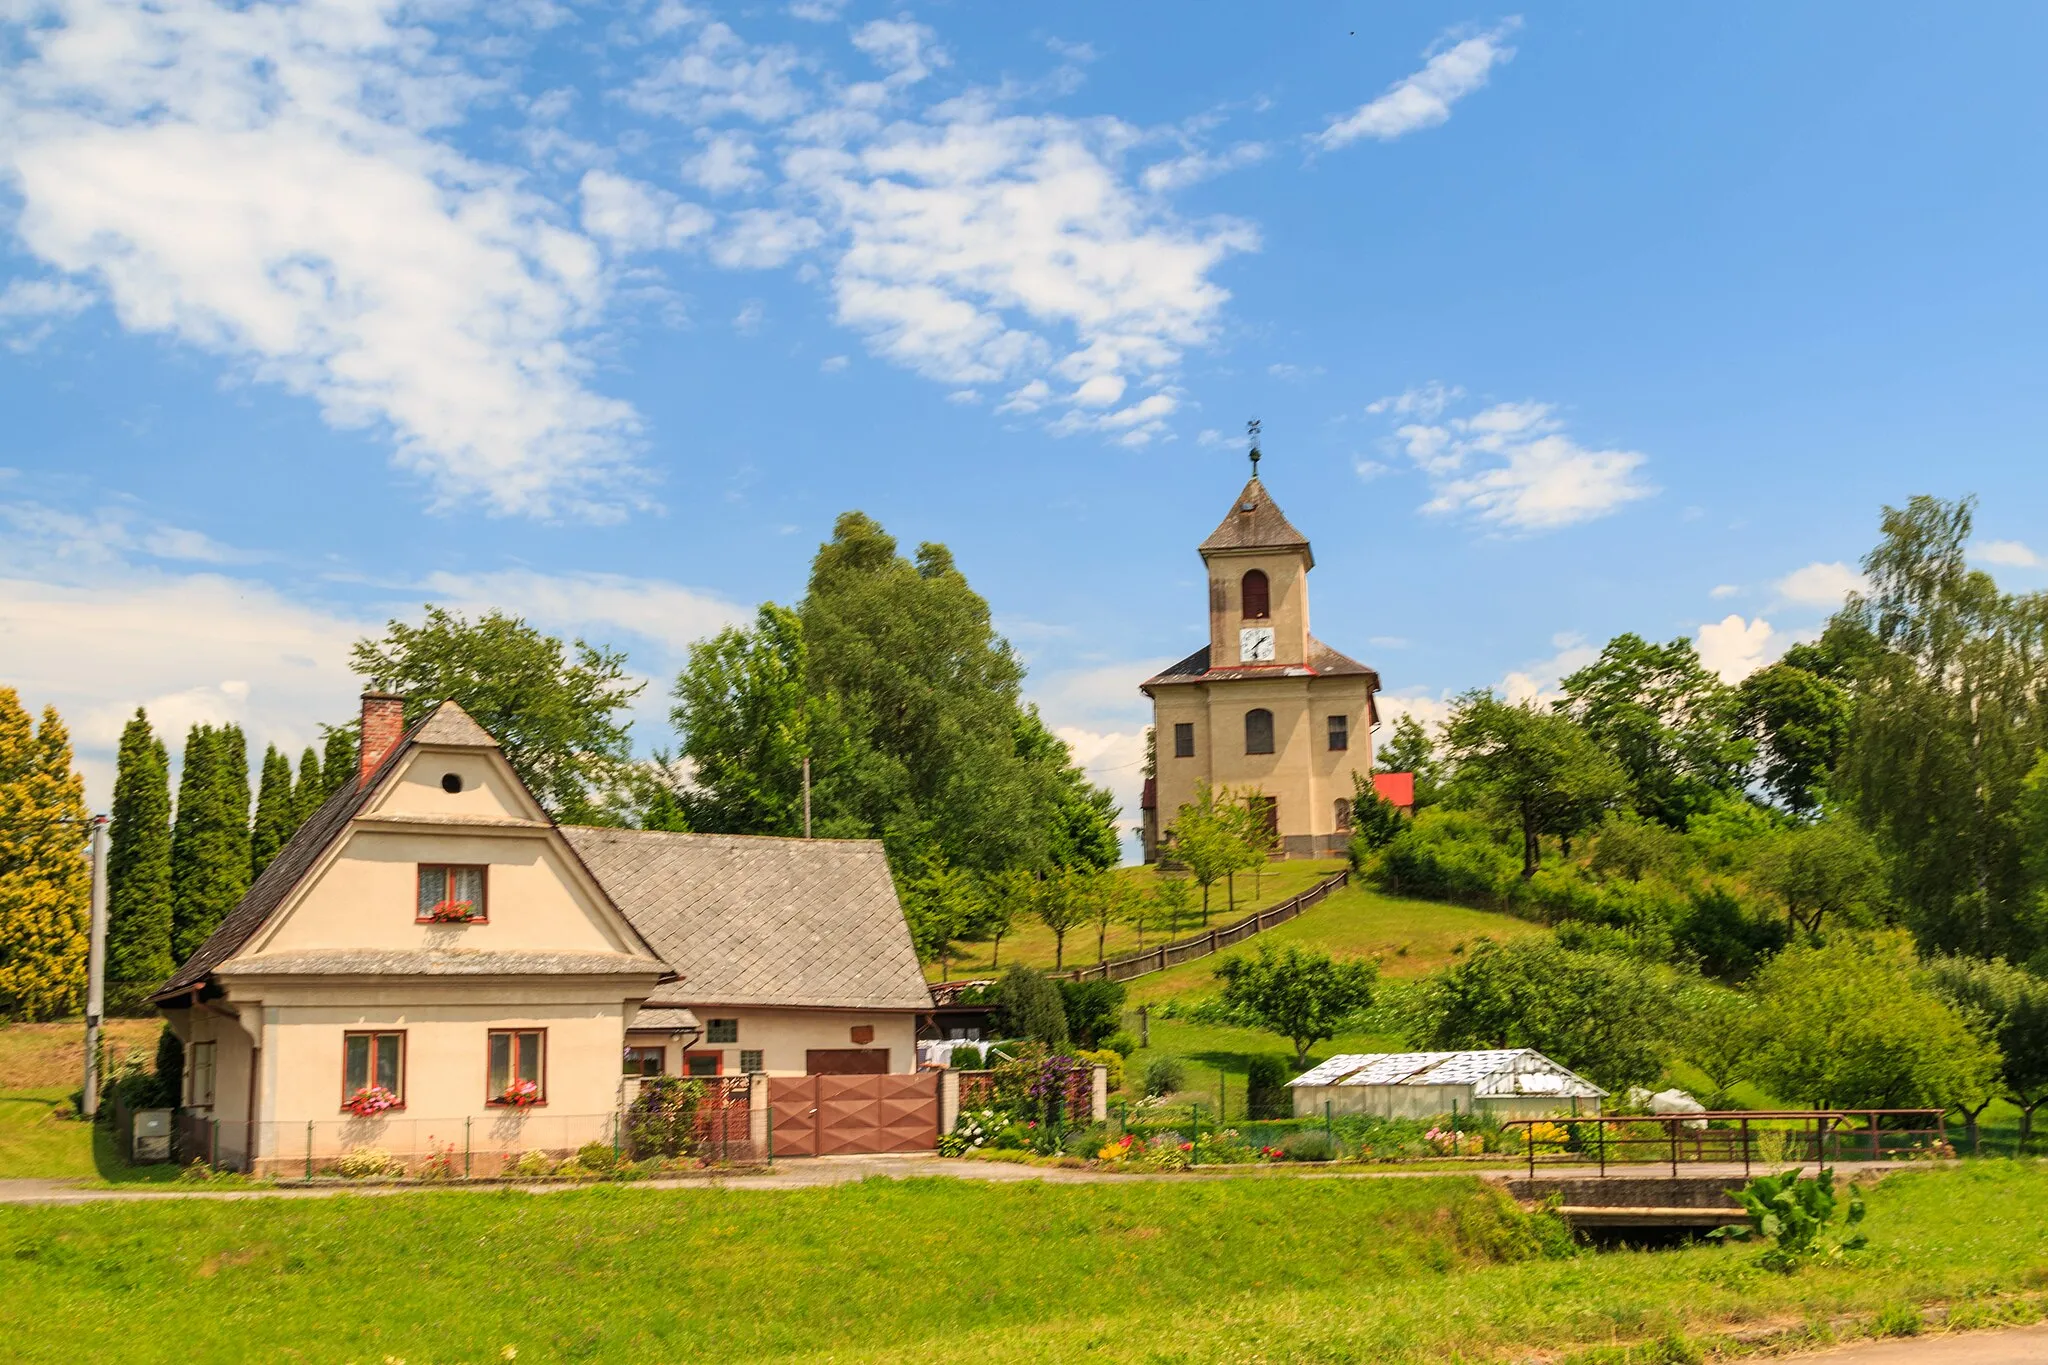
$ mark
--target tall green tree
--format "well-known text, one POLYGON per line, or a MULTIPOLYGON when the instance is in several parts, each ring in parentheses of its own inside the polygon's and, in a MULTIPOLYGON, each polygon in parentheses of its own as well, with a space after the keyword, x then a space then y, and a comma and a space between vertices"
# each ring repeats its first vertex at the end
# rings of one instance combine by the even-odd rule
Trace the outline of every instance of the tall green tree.
POLYGON ((2048 736, 2048 594, 2009 595, 1965 560, 1975 509, 1972 501, 1944 502, 1924 496, 1884 512, 1882 540, 1863 561, 1869 588, 1852 596, 1830 626, 1828 637, 1857 643, 1853 722, 1833 789, 1887 853, 1898 900, 1923 950, 2025 960, 2046 943, 2017 817, 2025 780, 2048 736))
POLYGON ((797 835, 802 833, 802 770, 807 757, 819 774, 841 761, 846 739, 824 700, 810 695, 807 686, 807 654, 801 616, 771 602, 761 606, 751 627, 730 627, 690 647, 689 661, 675 683, 672 719, 683 740, 682 755, 691 765, 691 784, 680 796, 692 828, 703 832, 797 835))
POLYGON ((1562 679, 1563 708, 1620 767, 1628 779, 1630 799, 1641 814, 1680 829, 1692 813, 1711 804, 1716 794, 1741 790, 1755 749, 1736 732, 1735 693, 1701 663, 1693 644, 1683 637, 1656 646, 1629 632, 1611 639, 1595 662, 1562 679))
POLYGON ((414 724, 441 702, 453 699, 498 741, 507 759, 551 815, 568 822, 612 821, 611 803, 629 757, 629 721, 622 713, 645 684, 628 681, 623 653, 575 640, 570 646, 513 616, 493 610, 474 621, 429 603, 421 626, 391 620, 382 639, 361 639, 352 647, 351 668, 372 685, 406 695, 406 724, 414 724))
POLYGON ((154 734, 145 712, 139 708, 123 729, 118 751, 108 852, 107 948, 106 971, 110 996, 125 1004, 163 983, 177 965, 172 950, 171 810, 167 751, 154 734))
MULTIPOLYGON (((2001 1055, 1999 1094, 2020 1111, 2019 1147, 2023 1152, 2031 1136, 2034 1114, 2048 1098, 2048 980, 1999 960, 1952 957, 1935 958, 1924 966, 1929 986, 1975 1021, 1980 1032, 1997 1045, 2001 1055)), ((1975 1146, 1977 1113, 1968 1114, 1972 1142, 1975 1146)))
POLYGON ((1961 1010, 1921 983, 1918 965, 1902 934, 1863 938, 1840 936, 1823 947, 1795 944, 1766 965, 1754 980, 1756 1050, 1750 1077, 1783 1102, 1823 1108, 1901 1108, 1963 1104, 1994 1083, 2003 1062, 1996 1047, 1961 1010))
POLYGON ((1228 788, 1217 791, 1204 779, 1197 780, 1191 801, 1181 805, 1165 837, 1173 859, 1184 865, 1201 892, 1202 924, 1208 924, 1211 892, 1215 883, 1250 865, 1253 855, 1246 843, 1241 811, 1228 788))
POLYGON ((246 783, 246 753, 240 731, 234 727, 193 726, 184 746, 172 843, 173 952, 180 962, 190 957, 246 892, 249 882, 248 789, 246 783))
POLYGON ((297 824, 302 824, 316 812, 329 794, 318 751, 309 744, 300 756, 293 792, 294 819, 297 824))
POLYGON ((1612 1090, 1650 1082, 1661 1073, 1675 1032, 1676 1004, 1671 991, 1639 963, 1612 955, 1568 950, 1547 939, 1522 939, 1503 945, 1483 939, 1465 959, 1421 981, 1408 1000, 1409 1040, 1412 1046, 1433 1049, 1530 1047, 1612 1090))
POLYGON ((1752 883, 1776 896, 1786 909, 1788 930, 1795 926, 1818 935, 1829 916, 1852 927, 1872 927, 1884 911, 1884 864, 1868 836, 1847 818, 1832 818, 1771 836, 1754 855, 1750 873, 1752 883))
POLYGON ((1055 936, 1055 971, 1063 967, 1064 941, 1067 935, 1087 921, 1090 912, 1087 875, 1073 869, 1057 869, 1038 878, 1032 904, 1033 913, 1055 936))
POLYGON ((69 736, 54 708, 46 708, 35 727, 14 690, 0 686, 0 1010, 28 1020, 53 1018, 77 1009, 84 982, 90 874, 86 853, 88 830, 82 780, 73 769, 69 736))
POLYGON ((1817 660, 1818 652, 1797 645, 1783 660, 1754 672, 1740 683, 1736 692, 1736 731, 1756 745, 1760 783, 1787 811, 1804 816, 1818 809, 1827 780, 1848 740, 1852 706, 1850 690, 1841 681, 1794 660, 1817 660))
MULTIPOLYGON (((357 774, 358 749, 355 733, 346 726, 326 731, 319 772, 322 792, 321 802, 348 784, 357 774)), ((316 802, 312 809, 317 809, 320 803, 316 802)))
POLYGON ((1110 792, 1087 781, 1085 774, 1073 761, 1070 747, 1045 725, 1035 704, 1022 707, 1012 724, 1016 757, 1033 779, 1036 790, 1034 803, 1043 813, 1037 817, 1045 822, 1047 859, 1053 866, 1083 870, 1113 868, 1120 862, 1121 851, 1116 822, 1119 811, 1110 792))
POLYGON ((1540 839, 1545 834, 1567 839, 1593 825, 1628 790, 1628 777, 1614 759, 1569 717, 1528 703, 1511 706, 1482 689, 1461 696, 1444 730, 1445 747, 1453 765, 1457 801, 1487 810, 1519 828, 1523 847, 1523 878, 1532 877, 1541 860, 1540 839))
POLYGON ((273 745, 268 745, 262 763, 250 847, 251 880, 258 877, 296 831, 299 819, 290 761, 273 745))
POLYGON ((1414 812, 1418 812, 1439 801, 1442 775, 1435 744, 1423 723, 1411 714, 1405 713, 1396 718, 1389 742, 1375 749, 1373 771, 1388 773, 1412 772, 1415 780, 1414 812))

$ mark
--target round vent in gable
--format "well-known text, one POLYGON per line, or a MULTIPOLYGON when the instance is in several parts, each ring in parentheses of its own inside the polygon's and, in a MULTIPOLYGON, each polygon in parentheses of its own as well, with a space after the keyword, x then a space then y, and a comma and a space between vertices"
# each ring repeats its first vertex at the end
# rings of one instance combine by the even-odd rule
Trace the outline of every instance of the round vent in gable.
POLYGON ((464 781, 461 775, 454 773, 446 773, 441 780, 442 789, 446 792, 452 794, 460 793, 464 788, 464 781))

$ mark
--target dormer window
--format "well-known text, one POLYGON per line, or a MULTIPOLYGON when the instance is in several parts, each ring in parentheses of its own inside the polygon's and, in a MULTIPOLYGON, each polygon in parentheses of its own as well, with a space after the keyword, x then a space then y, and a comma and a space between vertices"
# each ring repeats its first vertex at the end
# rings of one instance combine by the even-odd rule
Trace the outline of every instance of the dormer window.
POLYGON ((1254 569, 1245 573, 1241 580, 1242 615, 1244 619, 1267 619, 1270 615, 1270 593, 1268 577, 1263 570, 1254 569))
POLYGON ((421 864, 418 869, 416 923, 478 923, 487 920, 487 887, 486 868, 478 865, 443 865, 421 864))

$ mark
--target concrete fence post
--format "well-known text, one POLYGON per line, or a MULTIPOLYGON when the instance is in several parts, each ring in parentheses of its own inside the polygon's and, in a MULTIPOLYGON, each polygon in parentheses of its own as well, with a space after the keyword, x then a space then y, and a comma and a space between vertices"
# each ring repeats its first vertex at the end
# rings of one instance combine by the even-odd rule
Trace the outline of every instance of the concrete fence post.
POLYGON ((755 1073, 750 1077, 749 1094, 749 1139, 757 1152, 769 1152, 769 1080, 765 1073, 755 1073))
POLYGON ((952 1132, 956 1127, 960 1111, 960 1073, 950 1067, 939 1073, 938 1102, 938 1133, 942 1135, 952 1132))
POLYGON ((1091 1119, 1095 1122, 1105 1122, 1107 1118, 1107 1067, 1101 1064, 1092 1065, 1091 1088, 1091 1119))

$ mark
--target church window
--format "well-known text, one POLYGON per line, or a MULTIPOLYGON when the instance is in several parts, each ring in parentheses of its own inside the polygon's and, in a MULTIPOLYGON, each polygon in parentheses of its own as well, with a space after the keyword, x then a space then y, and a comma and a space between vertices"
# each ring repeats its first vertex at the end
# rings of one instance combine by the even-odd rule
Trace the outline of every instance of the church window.
POLYGON ((1332 751, 1343 751, 1348 749, 1348 717, 1343 715, 1333 715, 1328 717, 1328 749, 1332 751))
POLYGON ((1250 754, 1270 754, 1274 752, 1274 729, 1273 716, 1269 709, 1259 708, 1247 712, 1245 718, 1245 753, 1250 754))
POLYGON ((1174 724, 1174 757, 1185 758, 1193 757, 1195 753, 1194 725, 1188 721, 1174 724))
POLYGON ((1336 831, 1347 832, 1351 829, 1352 815, 1352 803, 1349 798, 1335 798, 1334 806, 1335 824, 1336 831))
POLYGON ((1245 619, 1264 619, 1270 616, 1270 595, 1268 578, 1264 571, 1253 569, 1244 574, 1241 583, 1242 614, 1245 619))

